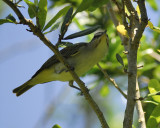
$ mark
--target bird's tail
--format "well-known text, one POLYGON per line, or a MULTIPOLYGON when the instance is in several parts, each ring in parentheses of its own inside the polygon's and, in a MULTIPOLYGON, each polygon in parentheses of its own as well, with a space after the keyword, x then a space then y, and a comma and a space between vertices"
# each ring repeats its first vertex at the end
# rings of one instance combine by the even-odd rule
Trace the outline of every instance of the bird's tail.
POLYGON ((19 96, 34 86, 35 85, 31 85, 29 84, 30 80, 28 81, 22 85, 18 87, 13 90, 13 93, 16 93, 16 96, 19 96))

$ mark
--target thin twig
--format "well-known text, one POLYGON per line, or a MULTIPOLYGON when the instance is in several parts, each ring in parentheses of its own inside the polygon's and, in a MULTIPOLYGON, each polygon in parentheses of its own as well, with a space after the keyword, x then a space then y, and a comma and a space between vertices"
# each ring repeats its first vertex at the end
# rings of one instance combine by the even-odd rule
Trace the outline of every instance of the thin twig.
POLYGON ((60 53, 56 46, 55 46, 48 40, 37 26, 33 24, 31 20, 29 20, 25 19, 25 18, 16 6, 16 5, 9 0, 3 0, 5 3, 11 7, 18 17, 20 21, 20 23, 25 25, 29 26, 29 27, 33 33, 35 35, 47 46, 53 51, 61 63, 63 63, 68 70, 72 76, 74 80, 79 86, 85 97, 85 98, 88 102, 92 108, 94 110, 100 121, 102 126, 102 128, 109 128, 109 127, 105 119, 103 114, 96 103, 92 98, 88 91, 88 90, 85 86, 85 84, 81 81, 77 75, 72 69, 71 67, 63 57, 60 53))
POLYGON ((124 97, 125 98, 127 98, 127 96, 118 86, 114 79, 110 78, 107 72, 105 71, 104 70, 97 62, 97 65, 101 71, 102 71, 104 75, 114 86, 124 97))
POLYGON ((112 0, 115 5, 116 5, 118 9, 120 14, 121 14, 122 10, 121 5, 116 1, 118 0, 112 0))

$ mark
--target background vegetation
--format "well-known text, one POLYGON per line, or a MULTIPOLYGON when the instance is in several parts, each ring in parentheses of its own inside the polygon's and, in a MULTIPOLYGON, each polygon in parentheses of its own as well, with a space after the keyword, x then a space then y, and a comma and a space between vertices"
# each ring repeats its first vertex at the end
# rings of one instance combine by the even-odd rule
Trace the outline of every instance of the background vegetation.
MULTIPOLYGON (((72 21, 69 17, 69 23, 71 23, 68 29, 64 28, 67 32, 65 37, 73 33, 100 25, 102 27, 98 30, 107 30, 107 33, 110 39, 110 45, 108 55, 99 63, 103 69, 105 71, 113 78, 121 89, 127 94, 128 84, 128 61, 126 52, 128 51, 125 46, 132 37, 127 29, 123 28, 127 26, 124 22, 123 1, 115 0, 105 0, 101 1, 91 0, 83 0, 85 1, 77 0, 51 0, 49 1, 41 0, 42 4, 38 3, 36 0, 31 2, 27 0, 21 1, 13 1, 25 17, 33 19, 33 23, 37 25, 42 31, 51 41, 54 45, 58 40, 58 34, 63 33, 61 25, 64 23, 64 18, 68 10, 73 6, 73 14, 76 14, 72 21), (124 65, 119 62, 122 58, 124 65), (117 53, 122 57, 117 57, 117 53), (47 14, 47 20, 44 19, 47 14)), ((66 86, 58 87, 64 83, 52 83, 45 84, 46 92, 43 96, 38 95, 36 96, 30 94, 32 93, 36 93, 38 87, 32 92, 19 99, 16 99, 13 94, 11 94, 11 90, 23 82, 17 82, 16 85, 10 85, 10 88, 6 88, 6 94, 2 93, 1 99, 5 105, 9 105, 16 110, 15 112, 11 111, 13 117, 8 119, 17 118, 16 123, 10 123, 17 127, 25 127, 24 123, 20 122, 18 116, 22 116, 23 120, 26 120, 26 127, 32 127, 36 124, 31 122, 30 117, 26 116, 28 112, 26 112, 24 116, 21 110, 17 109, 9 103, 4 102, 6 95, 10 95, 12 98, 12 104, 25 104, 25 97, 29 97, 33 100, 35 98, 36 99, 28 104, 33 104, 28 108, 32 108, 31 112, 38 108, 36 104, 37 99, 45 97, 45 105, 41 105, 41 118, 35 113, 35 117, 38 123, 35 127, 52 127, 55 123, 63 127, 72 127, 77 128, 82 127, 89 128, 100 127, 100 124, 94 112, 83 97, 78 95, 77 91, 66 86), (52 87, 53 91, 50 91, 50 85, 52 84, 56 87, 52 87)), ((159 42, 160 38, 159 34, 160 30, 158 27, 160 26, 159 11, 159 1, 147 0, 145 3, 148 15, 149 22, 145 29, 145 30, 138 45, 137 66, 139 67, 137 70, 138 83, 140 88, 141 99, 139 96, 136 100, 142 102, 143 109, 145 113, 145 121, 148 128, 153 127, 159 127, 159 118, 160 114, 159 109, 159 97, 160 85, 158 81, 160 81, 160 68, 159 64, 160 60, 160 46, 159 42)), ((90 90, 92 96, 102 111, 105 117, 107 122, 111 128, 125 127, 123 123, 123 118, 125 115, 126 99, 122 96, 120 92, 116 90, 112 83, 108 80, 97 66, 94 66, 82 79, 90 90)), ((24 65, 23 60, 27 59, 25 63, 32 65, 36 67, 32 74, 36 71, 41 64, 48 58, 40 51, 36 53, 35 57, 31 59, 32 54, 32 50, 35 51, 39 44, 29 43, 35 41, 35 40, 31 32, 26 32, 24 37, 30 36, 32 39, 26 43, 21 39, 21 43, 17 44, 12 44, 11 48, 7 50, 5 49, 6 45, 2 41, 1 56, 1 68, 3 68, 3 64, 9 66, 0 74, 5 81, 15 77, 12 81, 26 80, 26 76, 29 78, 31 73, 29 71, 33 69, 29 66, 24 65), (8 67, 14 68, 12 63, 6 64, 8 59, 12 58, 16 55, 23 56, 24 51, 31 51, 29 57, 15 60, 15 64, 17 66, 14 72, 8 67), (25 66, 29 70, 27 75, 22 78, 20 78, 20 72, 17 77, 13 76, 18 69, 23 70, 25 66), (10 70, 12 75, 4 75, 8 70, 10 70), (44 59, 44 61, 41 60, 41 55, 44 59), (34 65, 38 61, 39 65, 34 65), (40 64, 39 60, 43 61, 40 64)), ((0 10, 2 17, 0 21, 1 27, 1 37, 5 34, 5 38, 11 37, 6 42, 6 43, 10 42, 12 38, 19 38, 23 37, 20 32, 26 30, 24 29, 31 30, 25 26, 18 28, 19 25, 13 25, 20 23, 19 20, 13 12, 9 10, 10 15, 7 16, 8 10, 1 6, 0 10), (8 29, 14 27, 15 32, 17 28, 17 34, 12 37, 11 33, 7 35, 8 30, 4 30, 3 26, 8 29), (12 25, 6 23, 13 23, 12 25)), ((145 127, 141 122, 140 114, 135 111, 134 114, 133 126, 136 127, 140 126, 145 127)), ((74 43, 84 41, 90 41, 93 36, 92 33, 85 38, 79 38, 70 40, 68 41, 74 43)), ((141 13, 136 1, 131 1, 134 7, 140 20, 143 14, 141 13)), ((125 9, 126 17, 128 23, 130 26, 132 22, 130 17, 131 15, 130 11, 126 5, 125 9)), ((1 117, 2 125, 3 127, 7 125, 6 121, 3 119, 7 120, 4 113, 1 117)), ((0 5, 7 5, 4 3, 8 0, 2 0, 5 2, 0 1, 0 5)), ((2 87, 7 86, 6 82, 4 82, 2 87)), ((22 107, 26 110, 28 105, 22 107)), ((0 110, 4 110, 6 111, 5 106, 0 110)), ((50 50, 46 48, 45 52, 50 50)), ((34 114, 29 115, 34 117, 34 114)))

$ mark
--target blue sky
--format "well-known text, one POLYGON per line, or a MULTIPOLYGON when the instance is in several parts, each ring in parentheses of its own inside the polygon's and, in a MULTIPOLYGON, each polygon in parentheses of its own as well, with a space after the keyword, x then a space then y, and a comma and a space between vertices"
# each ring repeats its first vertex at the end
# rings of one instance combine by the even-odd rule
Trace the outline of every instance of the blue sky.
MULTIPOLYGON (((84 100, 82 96, 77 96, 77 91, 67 86, 67 82, 52 82, 45 84, 36 86, 30 90, 20 97, 16 97, 12 92, 13 89, 27 81, 52 54, 52 52, 36 37, 31 33, 25 30, 28 27, 21 25, 5 24, 0 26, 0 46, 0 79, 1 83, 0 88, 0 99, 1 103, 0 108, 0 128, 35 128, 40 128, 42 121, 44 114, 51 103, 53 105, 51 109, 55 109, 53 114, 51 114, 52 120, 47 121, 45 125, 46 128, 50 128, 56 123, 65 128, 69 128, 71 124, 73 128, 80 128, 84 125, 82 123, 85 113, 80 109, 81 105, 79 102, 80 100, 84 100), (74 124, 73 125, 72 120, 74 120, 74 124), (81 125, 75 125, 79 123, 81 125), (74 114, 69 114, 72 112, 74 114)), ((148 13, 149 17, 154 24, 157 24, 158 19, 157 18, 159 15, 150 9, 149 9, 148 13)), ((48 35, 48 37, 52 42, 56 42, 59 31, 56 31, 48 35)), ((116 97, 121 97, 119 93, 112 87, 112 93, 108 98, 116 97)), ((11 9, 7 8, 4 13, 0 18, 4 18, 6 16, 11 12, 15 17, 15 15, 11 9)), ((73 24, 67 34, 68 34, 78 30, 73 24)), ((125 105, 123 103, 122 106, 117 106, 119 110, 123 113, 125 105)), ((81 41, 85 41, 85 37, 72 40, 74 42, 81 41)), ((27 14, 27 9, 21 9, 23 13, 28 18, 27 14)), ((120 98, 119 103, 123 102, 124 99, 120 98)), ((85 83, 90 80, 84 78, 85 83)), ((123 114, 119 113, 120 117, 123 114)), ((115 104, 118 102, 116 100, 115 104)), ((94 126, 97 127, 97 125, 94 126)))

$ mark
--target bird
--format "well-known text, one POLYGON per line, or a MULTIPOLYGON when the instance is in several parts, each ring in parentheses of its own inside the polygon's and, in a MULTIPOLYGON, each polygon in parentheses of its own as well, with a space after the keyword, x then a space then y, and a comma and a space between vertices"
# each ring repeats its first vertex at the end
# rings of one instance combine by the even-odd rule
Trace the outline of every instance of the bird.
MULTIPOLYGON (((78 76, 81 76, 89 70, 96 64, 107 54, 109 46, 109 39, 106 31, 104 32, 97 32, 89 43, 82 42, 71 45, 66 47, 61 50, 60 51, 60 52, 64 58, 73 69, 78 76)), ((20 86, 14 89, 13 92, 14 94, 15 92, 16 96, 20 96, 21 95, 33 87, 38 84, 41 84, 53 81, 69 81, 69 83, 73 83, 73 79, 67 68, 65 67, 63 63, 60 62, 56 56, 57 55, 54 55, 50 57, 41 67, 29 80, 20 86)), ((73 86, 76 88, 78 87, 73 86)))

